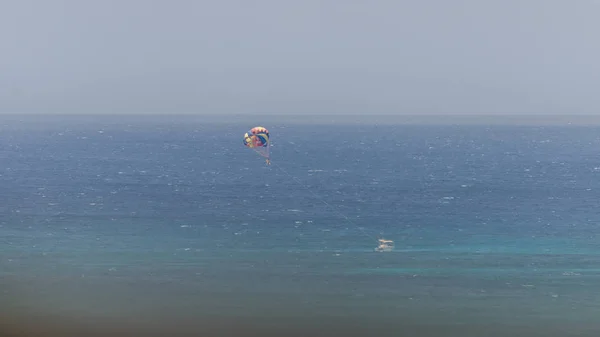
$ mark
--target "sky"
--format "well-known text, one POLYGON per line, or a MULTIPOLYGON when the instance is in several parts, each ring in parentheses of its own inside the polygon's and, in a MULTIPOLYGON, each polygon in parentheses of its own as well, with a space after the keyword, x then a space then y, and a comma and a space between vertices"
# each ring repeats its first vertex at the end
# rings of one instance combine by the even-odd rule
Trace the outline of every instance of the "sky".
POLYGON ((493 114, 600 114, 600 42, 600 1, 594 0, 291 0, 52 0, 2 0, 0 4, 0 113, 75 114, 187 113, 200 114, 493 114))

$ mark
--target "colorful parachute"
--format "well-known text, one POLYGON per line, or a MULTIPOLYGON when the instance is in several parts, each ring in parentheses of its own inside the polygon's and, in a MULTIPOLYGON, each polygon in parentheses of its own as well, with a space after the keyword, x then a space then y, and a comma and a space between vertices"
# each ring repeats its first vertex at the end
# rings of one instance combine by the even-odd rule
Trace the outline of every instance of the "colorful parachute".
POLYGON ((269 132, 265 127, 257 126, 246 132, 244 136, 243 143, 248 148, 252 149, 260 155, 266 158, 267 164, 270 164, 270 137, 269 132))

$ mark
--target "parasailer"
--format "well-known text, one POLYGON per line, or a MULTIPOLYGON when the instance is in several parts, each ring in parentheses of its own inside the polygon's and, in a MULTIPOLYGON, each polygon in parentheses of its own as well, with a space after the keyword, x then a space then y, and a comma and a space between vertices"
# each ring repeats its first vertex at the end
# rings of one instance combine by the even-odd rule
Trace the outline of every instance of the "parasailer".
POLYGON ((246 147, 252 149, 257 153, 265 158, 267 165, 270 165, 270 138, 269 131, 265 128, 260 126, 256 126, 245 133, 243 143, 246 147))

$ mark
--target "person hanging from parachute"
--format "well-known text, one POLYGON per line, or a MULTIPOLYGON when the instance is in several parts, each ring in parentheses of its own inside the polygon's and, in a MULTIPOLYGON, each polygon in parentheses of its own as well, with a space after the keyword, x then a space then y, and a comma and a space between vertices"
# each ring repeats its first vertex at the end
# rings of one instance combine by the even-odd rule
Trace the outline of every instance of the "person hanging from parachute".
POLYGON ((269 131, 265 128, 260 126, 256 126, 245 133, 243 143, 246 147, 252 149, 257 153, 266 159, 267 165, 270 165, 270 138, 269 131))

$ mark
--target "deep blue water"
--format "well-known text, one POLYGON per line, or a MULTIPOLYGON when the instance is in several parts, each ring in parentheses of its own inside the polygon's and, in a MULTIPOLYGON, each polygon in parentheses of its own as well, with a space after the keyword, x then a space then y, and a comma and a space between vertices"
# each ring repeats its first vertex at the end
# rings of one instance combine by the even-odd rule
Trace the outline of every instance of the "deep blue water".
POLYGON ((262 158, 242 146, 242 134, 253 125, 204 124, 199 121, 125 122, 114 119, 91 122, 39 125, 15 121, 5 122, 0 129, 0 302, 4 311, 45 313, 91 317, 149 316, 320 317, 367 317, 392 326, 400 318, 423 324, 491 324, 542 329, 550 324, 575 332, 585 329, 600 331, 600 248, 598 244, 600 214, 596 205, 600 196, 600 128, 584 127, 448 126, 402 126, 264 125, 272 133, 272 166, 266 166, 262 158), (396 241, 393 253, 374 253, 377 236, 396 241))

